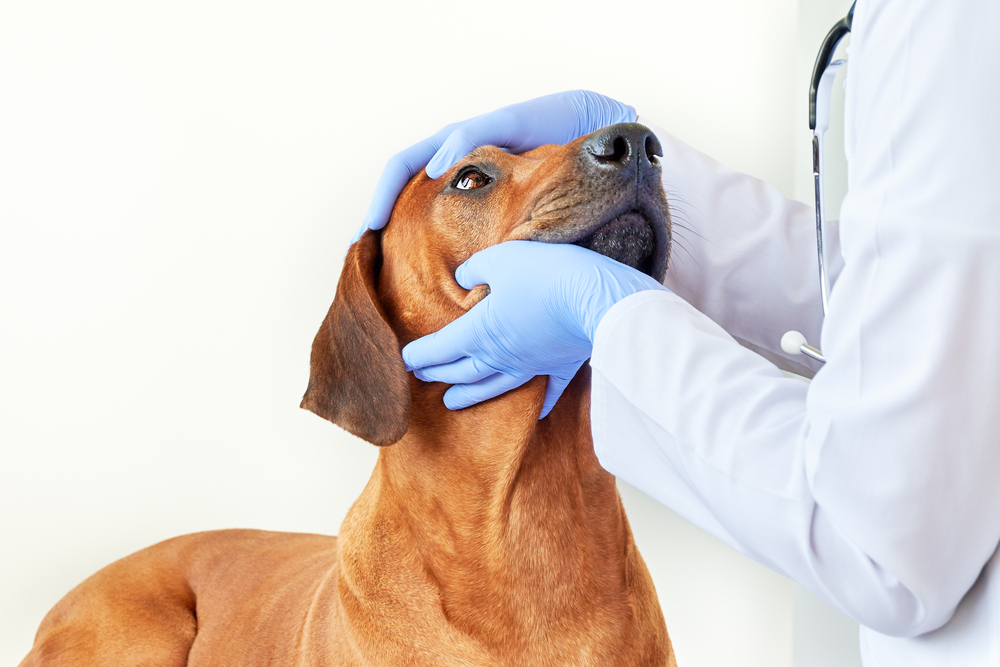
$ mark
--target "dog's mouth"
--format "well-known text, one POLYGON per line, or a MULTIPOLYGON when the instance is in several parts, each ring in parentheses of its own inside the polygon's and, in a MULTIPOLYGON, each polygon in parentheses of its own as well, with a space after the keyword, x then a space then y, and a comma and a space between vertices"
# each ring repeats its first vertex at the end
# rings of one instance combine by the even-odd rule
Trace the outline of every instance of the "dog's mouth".
POLYGON ((590 234, 572 243, 588 249, 627 265, 649 275, 653 274, 657 245, 656 235, 650 221, 639 210, 629 210, 614 217, 599 226, 590 234))
POLYGON ((567 195, 560 191, 545 200, 535 204, 518 238, 542 242, 573 244, 601 254, 638 270, 662 282, 668 267, 671 242, 670 216, 668 205, 659 180, 648 178, 637 185, 627 184, 616 189, 602 188, 593 193, 576 191, 567 195))

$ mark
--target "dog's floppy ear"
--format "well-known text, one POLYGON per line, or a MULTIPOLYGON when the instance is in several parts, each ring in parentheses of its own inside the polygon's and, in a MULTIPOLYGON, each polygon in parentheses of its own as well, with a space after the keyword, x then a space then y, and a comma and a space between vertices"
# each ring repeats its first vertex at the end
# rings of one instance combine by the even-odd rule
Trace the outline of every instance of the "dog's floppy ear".
POLYGON ((381 264, 381 233, 368 231, 349 250, 332 305, 313 342, 309 383, 300 406, 338 425, 353 434, 378 446, 391 445, 400 439, 408 429, 411 403, 407 373, 401 357, 398 341, 377 298, 376 283, 381 264))

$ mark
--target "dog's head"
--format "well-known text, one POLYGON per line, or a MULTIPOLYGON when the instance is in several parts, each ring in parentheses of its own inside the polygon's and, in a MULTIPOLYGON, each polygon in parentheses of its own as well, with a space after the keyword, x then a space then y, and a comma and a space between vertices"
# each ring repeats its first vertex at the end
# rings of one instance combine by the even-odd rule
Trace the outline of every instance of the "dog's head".
POLYGON ((401 192, 385 232, 366 232, 349 251, 333 303, 312 345, 310 381, 301 406, 380 447, 398 441, 408 430, 411 417, 411 383, 399 353, 404 344, 437 330, 467 311, 488 293, 486 285, 467 292, 454 281, 454 269, 477 251, 510 239, 574 244, 594 250, 662 280, 667 269, 671 240, 669 211, 661 183, 660 146, 654 134, 642 125, 631 123, 607 127, 564 146, 548 145, 517 156, 494 147, 477 148, 438 180, 430 180, 421 170, 401 192))

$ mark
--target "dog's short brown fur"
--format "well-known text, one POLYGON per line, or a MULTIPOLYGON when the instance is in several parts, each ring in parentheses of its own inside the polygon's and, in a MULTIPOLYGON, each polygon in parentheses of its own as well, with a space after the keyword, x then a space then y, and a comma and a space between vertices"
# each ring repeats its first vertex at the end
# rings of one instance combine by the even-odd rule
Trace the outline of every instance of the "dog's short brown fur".
POLYGON ((574 242, 594 235, 606 217, 636 206, 629 188, 644 187, 652 200, 639 207, 653 219, 656 252, 645 257, 648 271, 663 277, 670 233, 661 187, 638 182, 659 177, 655 164, 624 185, 600 170, 615 149, 614 136, 592 137, 515 156, 494 148, 478 149, 439 181, 417 175, 401 194, 385 233, 367 232, 349 252, 333 304, 313 345, 310 383, 302 405, 382 448, 371 480, 346 517, 339 537, 233 530, 188 535, 163 542, 110 565, 75 588, 46 616, 23 666, 77 665, 312 665, 513 666, 546 665, 660 667, 676 664, 650 576, 634 544, 613 477, 600 467, 593 451, 589 420, 589 369, 585 365, 546 420, 538 420, 547 379, 539 377, 506 395, 454 413, 441 403, 445 385, 422 383, 406 372, 399 355, 401 346, 454 320, 487 293, 485 286, 467 292, 454 282, 454 269, 477 250, 510 239, 574 242), (473 183, 494 182, 465 191, 455 185, 471 168, 473 183))

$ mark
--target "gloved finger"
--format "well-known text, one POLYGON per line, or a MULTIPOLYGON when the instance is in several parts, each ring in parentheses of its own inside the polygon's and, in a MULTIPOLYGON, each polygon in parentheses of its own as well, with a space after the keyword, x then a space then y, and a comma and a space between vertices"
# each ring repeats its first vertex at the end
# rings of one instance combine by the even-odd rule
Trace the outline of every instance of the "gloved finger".
POLYGON ((568 374, 549 375, 546 389, 546 393, 539 419, 545 418, 553 408, 560 397, 568 385, 572 380, 584 362, 580 362, 568 374))
POLYGON ((407 371, 416 371, 457 361, 474 353, 477 349, 473 342, 473 331, 478 320, 483 314, 481 307, 489 297, 487 297, 463 315, 438 331, 411 342, 404 347, 401 354, 407 371))
POLYGON ((367 216, 358 230, 354 235, 351 240, 349 245, 352 245, 358 241, 361 237, 369 228, 368 221, 367 223, 367 216))
POLYGON ((575 111, 574 116, 584 122, 577 130, 576 138, 610 125, 626 122, 636 122, 637 115, 633 106, 624 104, 606 96, 587 90, 578 90, 568 98, 575 111))
POLYGON ((517 120, 515 114, 506 109, 499 110, 478 116, 461 124, 445 139, 440 148, 428 163, 426 170, 428 177, 437 179, 476 148, 489 145, 501 147, 512 147, 517 134, 517 120))
POLYGON ((418 369, 414 371, 414 375, 419 379, 426 382, 442 382, 448 384, 473 384, 494 374, 498 371, 472 357, 464 357, 452 362, 418 369))
POLYGON ((447 138, 442 146, 428 162, 426 170, 428 177, 435 179, 439 178, 460 160, 482 144, 476 143, 475 139, 467 135, 463 128, 458 128, 447 138))
POLYGON ((488 247, 474 254, 456 269, 455 276, 457 283, 466 290, 470 290, 477 286, 490 283, 489 278, 494 266, 505 264, 503 257, 509 253, 517 255, 525 252, 525 246, 534 242, 526 241, 507 241, 500 244, 488 247))
POLYGON ((423 168, 439 149, 445 140, 459 124, 455 123, 446 126, 430 137, 415 144, 398 153, 389 159, 379 179, 362 227, 362 232, 356 235, 355 240, 359 238, 365 228, 380 229, 386 225, 397 197, 410 179, 423 168))
POLYGON ((455 385, 445 392, 444 401, 446 407, 452 410, 458 410, 493 398, 521 386, 534 376, 514 376, 501 373, 496 373, 473 384, 455 385))

